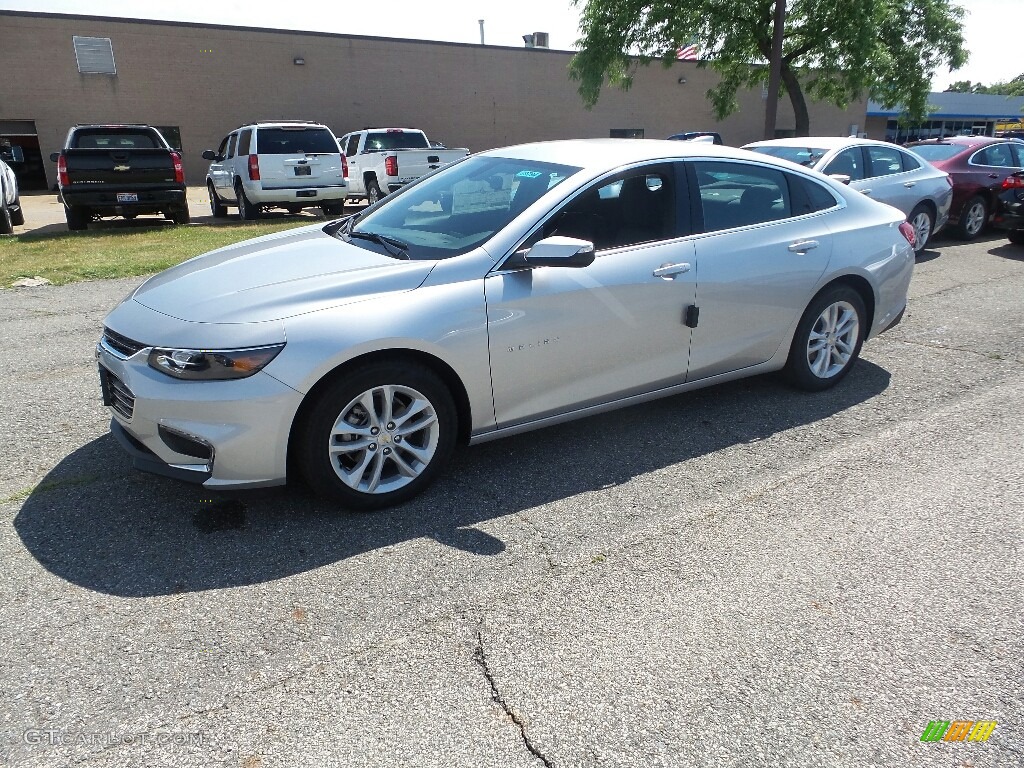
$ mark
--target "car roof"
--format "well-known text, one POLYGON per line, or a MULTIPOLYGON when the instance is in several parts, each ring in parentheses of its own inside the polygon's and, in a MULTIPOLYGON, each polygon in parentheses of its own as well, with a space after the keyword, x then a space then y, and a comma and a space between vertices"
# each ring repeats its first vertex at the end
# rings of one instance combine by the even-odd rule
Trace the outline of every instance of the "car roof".
POLYGON ((1022 141, 1012 137, 1003 138, 984 136, 955 136, 939 139, 929 139, 908 143, 908 146, 935 145, 947 144, 950 145, 959 145, 965 147, 972 147, 981 146, 994 143, 1003 143, 1008 142, 1013 143, 1022 141))
POLYGON ((638 162, 695 158, 712 158, 753 160, 791 170, 794 166, 790 163, 767 156, 728 146, 708 143, 683 142, 664 139, 574 139, 523 144, 480 152, 479 156, 507 157, 531 161, 548 162, 583 167, 610 167, 638 162))
POLYGON ((800 147, 808 147, 819 148, 828 150, 841 149, 848 146, 871 145, 889 147, 895 147, 894 143, 864 138, 850 137, 837 137, 826 136, 822 137, 801 137, 779 138, 754 142, 744 145, 744 147, 775 146, 800 147))

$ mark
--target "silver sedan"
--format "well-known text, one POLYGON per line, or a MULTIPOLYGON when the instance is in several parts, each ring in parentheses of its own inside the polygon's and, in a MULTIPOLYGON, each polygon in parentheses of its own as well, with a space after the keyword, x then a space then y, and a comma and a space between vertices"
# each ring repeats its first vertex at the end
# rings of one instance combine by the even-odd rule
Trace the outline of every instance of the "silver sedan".
POLYGON ((762 155, 711 144, 633 140, 584 140, 523 145, 477 154, 422 179, 356 216, 263 237, 211 252, 150 278, 109 314, 97 350, 104 399, 112 411, 112 431, 139 468, 221 489, 281 485, 292 467, 316 490, 350 508, 371 509, 402 502, 422 490, 438 475, 457 442, 481 442, 754 374, 782 370, 800 389, 820 390, 837 384, 853 367, 863 342, 898 323, 903 314, 914 261, 913 233, 901 214, 822 175, 762 155))
POLYGON ((769 140, 748 144, 744 148, 790 161, 822 172, 877 200, 900 209, 914 228, 916 241, 915 250, 919 253, 924 250, 931 236, 943 228, 949 219, 953 182, 947 173, 936 168, 922 158, 891 143, 857 138, 819 137, 806 137, 769 140))

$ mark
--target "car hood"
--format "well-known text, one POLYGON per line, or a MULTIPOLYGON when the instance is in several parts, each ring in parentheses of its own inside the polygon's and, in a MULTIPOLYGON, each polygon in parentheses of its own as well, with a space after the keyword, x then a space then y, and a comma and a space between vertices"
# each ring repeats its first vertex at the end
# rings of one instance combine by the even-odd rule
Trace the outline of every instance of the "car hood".
POLYGON ((222 248, 192 259, 150 278, 136 290, 132 297, 138 303, 154 311, 185 321, 207 323, 251 323, 273 321, 387 293, 413 290, 421 284, 431 270, 433 262, 399 260, 350 244, 324 233, 321 224, 258 238, 222 248))

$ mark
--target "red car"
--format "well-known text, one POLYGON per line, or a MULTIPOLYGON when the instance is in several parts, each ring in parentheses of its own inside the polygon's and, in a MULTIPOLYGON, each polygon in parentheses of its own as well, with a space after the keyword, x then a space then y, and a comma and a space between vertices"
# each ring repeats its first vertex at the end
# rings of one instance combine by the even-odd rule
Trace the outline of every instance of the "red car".
POLYGON ((908 148, 938 168, 948 173, 953 181, 953 195, 948 228, 962 239, 969 240, 979 235, 996 211, 998 195, 1002 192, 1002 182, 1010 175, 1024 168, 1024 141, 980 136, 961 136, 909 144, 908 148))

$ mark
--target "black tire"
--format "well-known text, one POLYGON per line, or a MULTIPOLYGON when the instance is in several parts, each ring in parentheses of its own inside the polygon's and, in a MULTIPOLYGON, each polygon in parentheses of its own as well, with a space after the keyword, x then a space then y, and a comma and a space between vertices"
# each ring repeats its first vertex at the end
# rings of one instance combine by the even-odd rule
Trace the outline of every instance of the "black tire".
POLYGON ((3 189, 0 187, 0 235, 13 234, 13 226, 11 212, 5 201, 3 189))
POLYGON ((919 204, 912 211, 907 220, 914 228, 916 240, 915 249, 915 255, 920 255, 924 250, 930 238, 934 225, 934 217, 929 207, 923 204, 919 204))
POLYGON ((190 212, 186 202, 182 208, 174 209, 170 210, 170 219, 177 225, 186 225, 190 223, 190 212))
POLYGON ((339 217, 344 215, 344 202, 339 202, 335 203, 324 203, 321 207, 325 216, 330 217, 339 217))
POLYGON ((217 218, 225 218, 228 214, 227 207, 219 198, 212 183, 208 183, 207 187, 209 196, 211 213, 212 217, 217 218))
POLYGON ((18 226, 24 225, 25 221, 23 208, 22 208, 19 195, 14 202, 14 207, 10 210, 11 221, 13 225, 18 226))
POLYGON ((285 210, 289 213, 293 215, 300 214, 303 210, 303 206, 299 205, 285 205, 285 210))
POLYGON ((1017 245, 1024 245, 1024 230, 1020 229, 1016 230, 1012 230, 1008 231, 1007 235, 1010 243, 1017 245))
POLYGON ((988 207, 984 199, 979 196, 974 196, 965 203, 955 230, 957 237, 963 240, 971 240, 976 238, 984 229, 988 219, 988 207))
POLYGON ((77 231, 86 230, 90 219, 90 215, 87 209, 69 207, 65 205, 65 213, 68 229, 71 231, 77 231))
POLYGON ((457 431, 457 414, 451 394, 443 382, 430 370, 416 365, 383 362, 369 365, 337 379, 321 392, 306 415, 298 433, 295 456, 306 480, 315 492, 354 510, 374 510, 405 502, 424 490, 442 470, 454 447, 457 431), (403 412, 417 396, 427 403, 407 424, 402 421, 403 412), (362 444, 348 451, 331 450, 332 446, 344 446, 348 441, 362 444), (363 405, 368 392, 377 414, 371 415, 363 405), (390 412, 385 407, 385 387, 392 393, 390 412), (354 430, 346 436, 338 424, 351 424, 354 430), (383 413, 395 416, 393 422, 375 418, 383 413), (341 479, 348 472, 354 487, 341 479), (373 438, 363 430, 378 429, 373 438), (420 427, 414 420, 425 422, 420 427), (380 483, 375 489, 374 478, 380 483))
POLYGON ((260 214, 259 208, 249 201, 240 182, 235 188, 239 219, 244 220, 251 221, 259 218, 260 214))
POLYGON ((864 303, 858 292, 845 284, 825 289, 812 300, 797 326, 786 367, 787 376, 796 387, 809 391, 819 391, 832 387, 844 378, 854 366, 859 355, 865 334, 867 316, 864 303), (826 316, 826 312, 835 307, 835 314, 832 321, 826 316), (838 333, 828 331, 830 322, 834 322, 838 333), (816 348, 812 350, 812 341, 820 341, 816 348), (847 325, 852 319, 857 324, 852 328, 847 325))
POLYGON ((366 182, 367 198, 368 203, 372 205, 379 201, 384 196, 378 183, 375 177, 368 177, 366 182))

